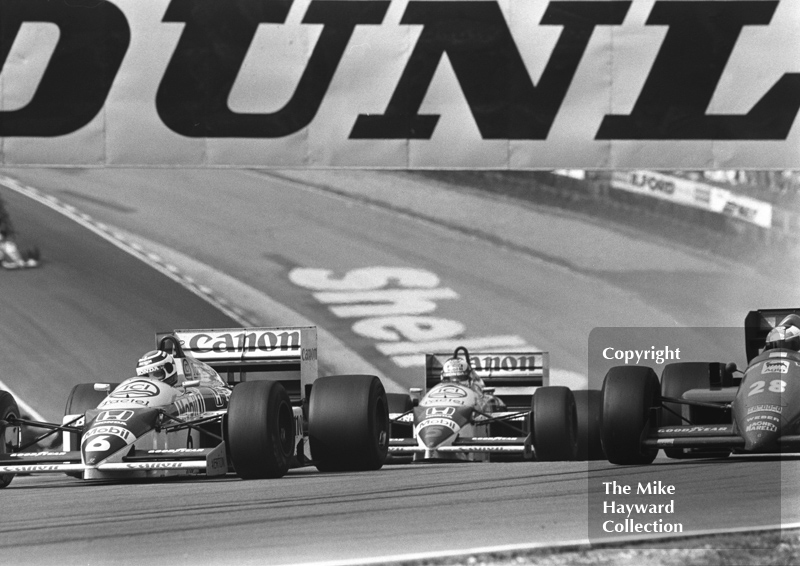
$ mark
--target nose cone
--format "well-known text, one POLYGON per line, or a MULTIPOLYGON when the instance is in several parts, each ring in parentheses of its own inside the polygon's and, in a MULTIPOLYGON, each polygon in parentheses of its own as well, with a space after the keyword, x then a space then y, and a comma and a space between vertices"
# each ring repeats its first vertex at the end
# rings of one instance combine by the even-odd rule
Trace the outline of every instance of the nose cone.
POLYGON ((83 462, 87 465, 96 465, 98 464, 127 445, 126 441, 121 437, 113 435, 96 434, 92 436, 84 437, 81 448, 83 462))
POLYGON ((81 445, 81 451, 83 463, 89 466, 93 466, 98 464, 127 446, 136 440, 136 435, 127 428, 119 425, 111 425, 101 424, 89 428, 84 435, 81 445))
POLYGON ((780 424, 767 420, 754 420, 747 424, 744 430, 745 450, 749 452, 772 452, 777 450, 777 441, 780 435, 780 424))
POLYGON ((426 448, 435 448, 443 444, 455 434, 451 428, 441 425, 431 424, 421 428, 418 433, 418 438, 426 448))

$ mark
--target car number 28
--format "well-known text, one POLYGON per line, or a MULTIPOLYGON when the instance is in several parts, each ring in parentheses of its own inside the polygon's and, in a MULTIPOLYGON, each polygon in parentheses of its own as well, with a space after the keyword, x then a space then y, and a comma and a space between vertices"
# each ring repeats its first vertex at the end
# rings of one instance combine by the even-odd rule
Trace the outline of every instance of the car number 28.
MULTIPOLYGON (((773 380, 769 382, 768 392, 781 393, 785 391, 787 385, 785 381, 781 380, 773 380)), ((759 380, 751 384, 751 390, 748 395, 749 396, 763 392, 767 382, 763 380, 759 380)))

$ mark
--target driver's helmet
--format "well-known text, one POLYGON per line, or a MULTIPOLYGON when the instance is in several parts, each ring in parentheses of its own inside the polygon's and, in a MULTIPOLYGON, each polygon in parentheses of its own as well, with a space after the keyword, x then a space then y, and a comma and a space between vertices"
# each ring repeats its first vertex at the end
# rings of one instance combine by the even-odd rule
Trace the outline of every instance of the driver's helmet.
POLYGON ((441 376, 441 380, 469 385, 472 375, 471 376, 472 371, 467 362, 461 358, 449 358, 443 365, 441 376))
POLYGON ((162 350, 153 350, 143 355, 138 361, 136 371, 138 376, 146 376, 158 379, 171 386, 175 385, 178 377, 175 360, 171 354, 162 350))
POLYGON ((779 325, 773 328, 769 333, 766 339, 765 350, 780 348, 784 348, 796 351, 800 351, 800 316, 796 315, 789 315, 782 320, 779 325))

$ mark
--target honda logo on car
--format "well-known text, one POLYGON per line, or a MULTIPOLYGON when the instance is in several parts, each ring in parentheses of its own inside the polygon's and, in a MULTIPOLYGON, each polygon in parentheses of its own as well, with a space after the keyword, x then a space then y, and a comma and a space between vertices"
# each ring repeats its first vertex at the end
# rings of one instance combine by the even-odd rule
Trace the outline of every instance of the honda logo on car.
POLYGON ((455 413, 455 407, 428 407, 425 412, 425 417, 452 417, 455 413))
POLYGON ((96 422, 111 421, 117 421, 121 422, 128 421, 134 414, 134 412, 130 410, 118 410, 116 411, 104 411, 99 414, 96 422))

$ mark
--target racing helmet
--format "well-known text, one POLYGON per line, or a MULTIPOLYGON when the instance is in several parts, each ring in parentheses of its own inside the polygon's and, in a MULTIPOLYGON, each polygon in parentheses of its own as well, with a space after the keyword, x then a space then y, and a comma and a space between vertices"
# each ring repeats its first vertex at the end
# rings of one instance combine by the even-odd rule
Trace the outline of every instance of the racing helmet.
POLYGON ((780 348, 790 349, 796 351, 800 351, 800 316, 796 315, 789 315, 782 320, 779 325, 773 328, 768 334, 766 339, 765 350, 780 348))
POLYGON ((460 383, 468 383, 471 378, 471 368, 465 360, 461 358, 455 357, 447 360, 443 365, 441 376, 441 380, 460 383))
POLYGON ((175 385, 178 377, 175 360, 171 354, 162 350, 153 350, 143 355, 138 361, 136 371, 138 376, 146 375, 159 380, 171 386, 175 385))

